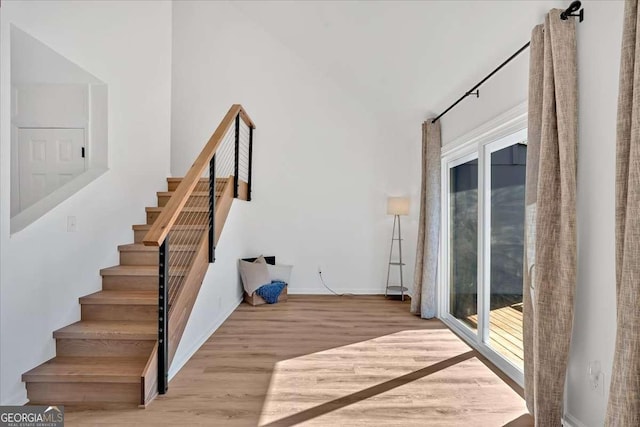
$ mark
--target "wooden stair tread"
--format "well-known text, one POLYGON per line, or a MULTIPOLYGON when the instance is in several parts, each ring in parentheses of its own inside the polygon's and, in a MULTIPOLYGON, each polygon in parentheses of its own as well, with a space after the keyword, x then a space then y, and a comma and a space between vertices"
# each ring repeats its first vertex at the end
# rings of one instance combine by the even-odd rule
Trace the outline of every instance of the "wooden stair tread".
MULTIPOLYGON (((181 182, 183 179, 183 177, 167 177, 167 182, 181 182)), ((216 178, 216 183, 221 183, 225 182, 230 178, 216 178)), ((210 178, 206 177, 204 178, 200 178, 199 181, 201 183, 208 183, 210 178)))
POLYGON ((120 305, 158 305, 158 291, 130 290, 104 290, 80 298, 80 304, 97 304, 120 305))
MULTIPOLYGON (((118 250, 121 252, 158 252, 158 246, 146 246, 141 243, 134 243, 132 244, 127 244, 118 246, 118 250)), ((190 245, 178 245, 180 244, 173 245, 169 246, 171 251, 181 251, 188 252, 197 250, 197 245, 194 244, 190 245)))
POLYGON ((140 383, 142 373, 148 358, 101 357, 55 357, 22 375, 22 380, 30 382, 106 382, 129 383, 140 383))
MULTIPOLYGON (((205 191, 195 191, 191 193, 191 197, 195 196, 198 197, 207 197, 209 196, 209 192, 205 191)), ((157 196, 164 197, 170 197, 176 192, 170 191, 165 191, 163 192, 157 192, 157 196)), ((217 190, 216 193, 216 197, 218 197, 223 192, 221 190, 217 190)))
POLYGON ((77 322, 57 330, 53 334, 54 338, 58 339, 62 338, 75 339, 109 339, 132 340, 155 340, 158 338, 157 327, 157 322, 153 321, 85 321, 77 322))
MULTIPOLYGON (((184 225, 180 224, 177 224, 172 227, 172 230, 205 230, 209 225, 195 224, 188 224, 184 225)), ((150 224, 136 224, 131 226, 134 231, 141 231, 148 230, 153 226, 150 224)))
MULTIPOLYGON (((158 276, 158 267, 153 265, 143 266, 118 265, 110 267, 99 270, 102 276, 158 276)), ((172 266, 170 270, 170 275, 174 276, 183 275, 186 273, 187 269, 184 267, 172 266)))
MULTIPOLYGON (((184 206, 181 210, 182 213, 187 212, 204 212, 208 213, 209 211, 209 207, 207 206, 201 206, 203 207, 197 206, 184 206)), ((162 212, 164 208, 162 207, 147 207, 145 208, 146 212, 158 212, 158 213, 162 212)))

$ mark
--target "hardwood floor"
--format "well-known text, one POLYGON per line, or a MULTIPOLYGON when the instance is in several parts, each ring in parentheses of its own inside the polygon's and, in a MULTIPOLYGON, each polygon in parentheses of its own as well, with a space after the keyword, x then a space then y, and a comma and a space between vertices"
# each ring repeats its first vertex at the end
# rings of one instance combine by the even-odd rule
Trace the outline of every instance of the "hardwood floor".
POLYGON ((520 389, 437 320, 422 320, 408 312, 408 304, 378 296, 289 296, 289 302, 253 307, 243 303, 192 358, 170 383, 168 394, 157 398, 145 409, 66 412, 67 425, 97 425, 258 426, 281 427, 298 425, 319 426, 533 426, 533 420, 527 415, 520 389))

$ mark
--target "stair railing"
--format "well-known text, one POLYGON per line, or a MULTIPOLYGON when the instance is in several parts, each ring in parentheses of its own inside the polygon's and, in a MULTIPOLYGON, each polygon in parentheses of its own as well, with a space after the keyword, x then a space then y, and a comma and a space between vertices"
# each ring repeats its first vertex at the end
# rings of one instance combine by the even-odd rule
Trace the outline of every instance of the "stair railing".
POLYGON ((169 343, 170 322, 175 302, 194 266, 201 245, 208 245, 208 263, 215 262, 215 246, 220 234, 215 224, 216 200, 228 186, 228 182, 233 182, 233 198, 251 200, 253 132, 255 125, 241 105, 233 104, 187 173, 177 186, 159 214, 152 218, 153 224, 143 240, 144 246, 159 246, 158 273, 159 289, 158 314, 158 394, 165 394, 168 388, 168 370, 171 357, 169 343))

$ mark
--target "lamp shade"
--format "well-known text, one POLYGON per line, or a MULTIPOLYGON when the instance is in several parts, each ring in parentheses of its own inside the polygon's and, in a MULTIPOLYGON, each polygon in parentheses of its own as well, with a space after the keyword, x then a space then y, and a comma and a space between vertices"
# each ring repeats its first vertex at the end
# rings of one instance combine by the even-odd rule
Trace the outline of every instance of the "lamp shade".
POLYGON ((387 204, 387 214, 392 215, 409 215, 409 209, 410 199, 407 197, 388 197, 387 204))

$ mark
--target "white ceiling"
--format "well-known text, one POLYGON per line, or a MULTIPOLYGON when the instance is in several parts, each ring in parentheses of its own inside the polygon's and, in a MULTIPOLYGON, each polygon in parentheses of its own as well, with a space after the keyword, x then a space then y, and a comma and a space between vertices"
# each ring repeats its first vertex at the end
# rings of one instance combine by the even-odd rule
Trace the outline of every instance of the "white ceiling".
POLYGON ((233 2, 248 16, 315 69, 326 75, 357 98, 375 114, 416 117, 440 112, 494 68, 529 40, 532 26, 543 21, 545 13, 553 7, 568 7, 569 1, 479 1, 303 1, 233 2))

